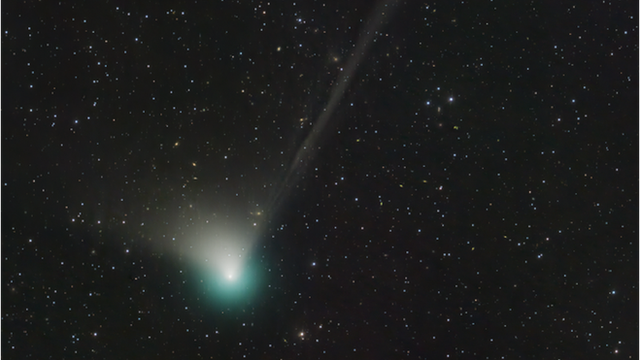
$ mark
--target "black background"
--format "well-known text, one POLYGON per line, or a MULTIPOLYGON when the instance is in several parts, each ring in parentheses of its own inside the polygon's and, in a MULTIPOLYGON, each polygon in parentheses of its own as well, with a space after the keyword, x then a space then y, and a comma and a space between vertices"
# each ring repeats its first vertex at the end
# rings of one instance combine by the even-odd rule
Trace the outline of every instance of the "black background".
POLYGON ((368 358, 638 358, 638 256, 638 2, 495 1, 389 2, 381 25, 311 154, 286 186, 280 206, 268 208, 297 151, 328 102, 332 87, 346 67, 377 3, 344 1, 55 2, 9 1, 2 8, 2 355, 8 358, 368 358), (250 211, 259 207, 268 214, 251 255, 264 274, 257 298, 222 308, 207 301, 197 286, 192 264, 174 248, 213 215, 251 222, 250 211))

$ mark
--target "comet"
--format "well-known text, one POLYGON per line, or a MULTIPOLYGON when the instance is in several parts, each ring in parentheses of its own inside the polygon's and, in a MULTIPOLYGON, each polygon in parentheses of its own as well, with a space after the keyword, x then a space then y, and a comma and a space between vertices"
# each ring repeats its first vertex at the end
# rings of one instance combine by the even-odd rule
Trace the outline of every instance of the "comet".
MULTIPOLYGON (((213 212, 224 216, 209 217, 206 224, 193 233, 188 235, 190 238, 180 250, 184 254, 198 266, 205 292, 209 293, 218 301, 236 301, 247 298, 254 292, 258 282, 258 267, 251 257, 252 250, 271 221, 278 213, 281 206, 289 197, 292 189, 296 188, 319 149, 319 144, 325 136, 335 112, 354 79, 359 68, 380 29, 389 19, 393 8, 391 0, 379 2, 361 31, 360 36, 344 67, 332 85, 326 105, 317 117, 309 134, 292 155, 290 164, 283 173, 280 181, 276 182, 263 208, 234 214, 229 212, 235 206, 244 206, 237 198, 223 205, 224 208, 213 212)), ((250 193, 252 189, 242 190, 250 193)))

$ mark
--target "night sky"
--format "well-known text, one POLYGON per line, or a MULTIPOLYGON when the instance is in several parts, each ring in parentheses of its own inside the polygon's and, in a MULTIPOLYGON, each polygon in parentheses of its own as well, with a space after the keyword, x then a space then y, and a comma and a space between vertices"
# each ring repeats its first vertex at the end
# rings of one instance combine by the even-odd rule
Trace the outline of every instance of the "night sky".
POLYGON ((174 359, 260 358, 453 359, 522 359, 638 358, 638 3, 634 1, 443 1, 439 2, 355 1, 26 1, 2 2, 2 355, 7 358, 174 359))

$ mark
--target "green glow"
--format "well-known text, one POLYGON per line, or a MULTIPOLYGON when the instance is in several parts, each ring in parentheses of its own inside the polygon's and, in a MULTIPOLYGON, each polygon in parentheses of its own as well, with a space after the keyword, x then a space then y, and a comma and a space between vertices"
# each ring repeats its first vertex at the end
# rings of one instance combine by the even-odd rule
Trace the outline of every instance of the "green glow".
POLYGON ((252 260, 251 253, 258 236, 257 229, 257 223, 248 218, 243 220, 239 215, 234 221, 231 217, 223 217, 209 221, 187 235, 179 250, 184 255, 195 270, 194 279, 199 287, 198 292, 210 300, 214 308, 220 306, 228 307, 250 303, 258 293, 262 269, 259 262, 252 260))
POLYGON ((214 304, 222 306, 230 306, 235 304, 239 305, 249 303, 254 299, 258 292, 260 282, 260 267, 255 264, 250 259, 240 266, 235 267, 232 272, 222 270, 214 266, 204 266, 200 268, 199 276, 202 287, 202 291, 212 300, 214 304))

